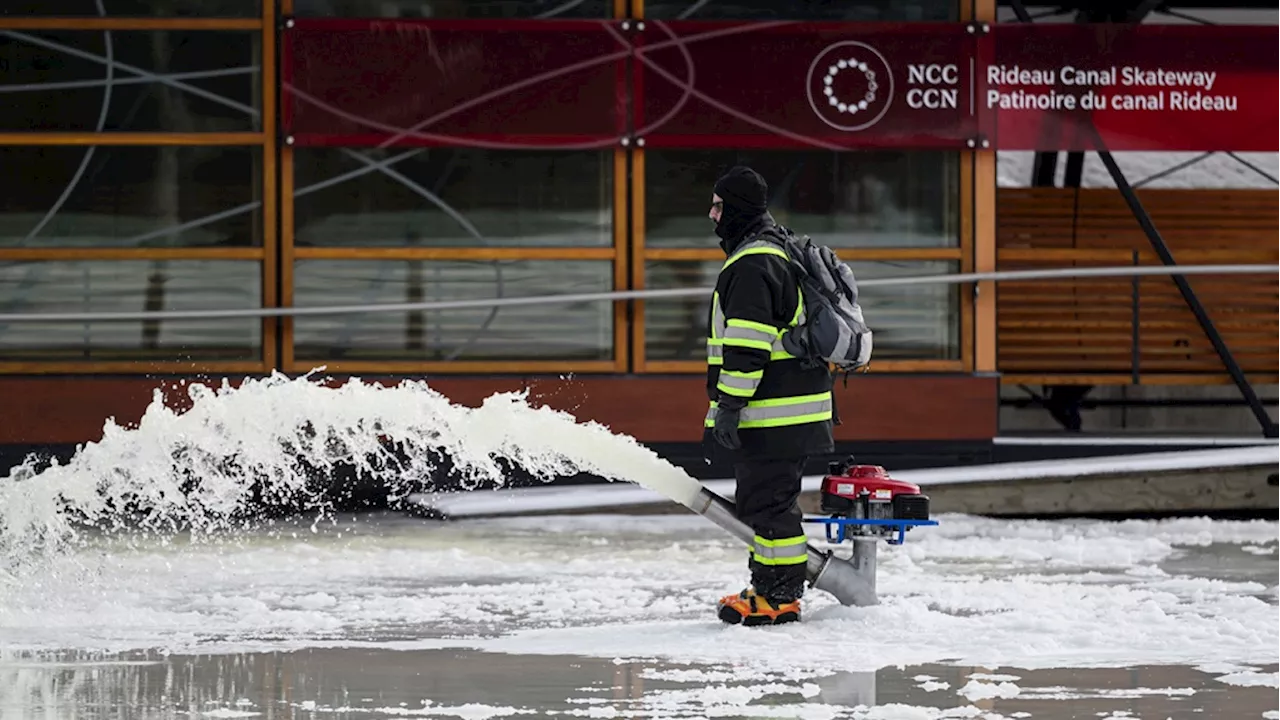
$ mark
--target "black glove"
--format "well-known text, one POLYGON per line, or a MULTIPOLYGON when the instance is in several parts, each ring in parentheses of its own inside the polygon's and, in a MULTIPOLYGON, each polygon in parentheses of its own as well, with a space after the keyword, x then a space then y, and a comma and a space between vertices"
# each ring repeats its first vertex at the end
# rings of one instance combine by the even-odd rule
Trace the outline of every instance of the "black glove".
POLYGON ((738 433, 738 426, 740 419, 740 412, 743 405, 740 401, 729 400, 722 396, 719 402, 712 432, 714 439, 725 448, 732 450, 740 449, 742 445, 738 433))

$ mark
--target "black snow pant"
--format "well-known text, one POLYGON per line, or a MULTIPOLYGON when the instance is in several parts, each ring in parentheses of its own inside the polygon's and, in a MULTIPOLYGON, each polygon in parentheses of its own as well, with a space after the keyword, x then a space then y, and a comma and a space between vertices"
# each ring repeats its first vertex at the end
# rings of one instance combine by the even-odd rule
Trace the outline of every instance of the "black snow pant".
POLYGON ((805 458, 777 460, 749 460, 734 464, 736 484, 735 505, 737 518, 754 530, 755 537, 749 562, 752 585, 758 594, 775 603, 796 601, 803 595, 806 569, 807 548, 798 501, 805 462, 805 458))

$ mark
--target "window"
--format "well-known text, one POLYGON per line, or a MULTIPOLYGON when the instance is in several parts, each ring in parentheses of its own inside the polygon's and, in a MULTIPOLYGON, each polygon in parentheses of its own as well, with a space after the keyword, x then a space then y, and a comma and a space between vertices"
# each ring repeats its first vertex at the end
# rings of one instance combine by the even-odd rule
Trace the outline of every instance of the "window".
POLYGON ((0 248, 77 247, 261 247, 261 148, 216 146, 0 146, 0 166, 14 171, 0 174, 0 248))
POLYGON ((298 246, 391 247, 608 247, 613 245, 613 156, 611 152, 495 151, 464 148, 450 148, 385 151, 357 149, 306 148, 295 151, 295 242, 298 246), (373 169, 373 163, 390 161, 384 169, 373 169))
MULTIPOLYGON (((565 360, 593 361, 613 359, 613 304, 606 302, 577 303, 325 316, 303 316, 296 319, 295 354, 299 361, 368 360, 425 362, 430 361, 514 361, 565 360)), ((580 293, 608 292, 613 289, 613 269, 610 261, 506 261, 306 260, 297 262, 295 277, 297 304, 305 306, 432 302, 580 293)))
MULTIPOLYGON (((703 288, 706 296, 644 302, 643 363, 687 363, 683 366, 658 366, 665 371, 704 362, 709 295, 724 259, 708 215, 715 180, 735 163, 751 166, 763 175, 770 188, 770 211, 778 222, 839 250, 860 281, 880 278, 955 273, 961 268, 958 153, 881 151, 865 152, 700 150, 694 151, 650 150, 645 153, 644 284, 650 289, 703 288)), ((873 286, 861 290, 860 301, 875 332, 877 360, 960 360, 961 298, 956 285, 873 286)))
MULTIPOLYGON (((251 309, 262 303, 261 270, 258 261, 189 260, 0 261, 0 313, 129 312, 165 310, 251 309)), ((258 360, 261 356, 261 320, 250 318, 208 320, 159 320, 86 323, 0 323, 0 357, 7 361, 22 360, 96 362, 145 359, 197 361, 230 360, 258 360)))
POLYGON ((247 132, 261 130, 260 33, 236 31, 152 30, 0 30, 0 91, 6 110, 0 114, 0 131, 161 132, 247 132))
POLYGON ((759 171, 769 185, 771 214, 780 222, 823 243, 842 248, 870 248, 959 247, 959 153, 896 151, 854 152, 837 153, 821 151, 650 151, 646 153, 646 246, 654 248, 679 247, 715 247, 717 241, 707 215, 715 180, 734 164, 745 164, 759 171))
MULTIPOLYGON (((337 148, 300 148, 295 151, 294 303, 302 306, 412 303, 606 292, 615 289, 614 190, 615 157, 613 151, 496 151, 467 148, 376 150, 337 148), (370 167, 385 159, 387 171, 370 167)), ((321 362, 387 362, 407 364, 453 362, 615 362, 617 306, 606 301, 577 303, 298 317, 294 323, 294 358, 304 366, 321 362)))

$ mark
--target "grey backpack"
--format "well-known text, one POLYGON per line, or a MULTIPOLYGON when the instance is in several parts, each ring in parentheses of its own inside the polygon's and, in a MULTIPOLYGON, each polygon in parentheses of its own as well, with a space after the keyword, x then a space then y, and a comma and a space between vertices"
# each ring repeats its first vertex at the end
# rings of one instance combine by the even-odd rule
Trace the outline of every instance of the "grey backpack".
POLYGON ((857 283, 851 269, 829 247, 816 244, 807 236, 798 237, 787 229, 785 247, 791 262, 791 266, 803 293, 805 317, 801 323, 785 332, 780 340, 787 351, 812 365, 831 363, 844 373, 865 368, 869 365, 872 351, 872 332, 866 323, 858 299, 857 283))

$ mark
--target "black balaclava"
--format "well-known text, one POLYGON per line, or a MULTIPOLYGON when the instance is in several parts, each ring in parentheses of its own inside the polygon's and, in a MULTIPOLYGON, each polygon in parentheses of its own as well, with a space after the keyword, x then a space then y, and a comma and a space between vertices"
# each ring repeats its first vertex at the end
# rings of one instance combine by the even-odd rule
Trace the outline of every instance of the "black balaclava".
POLYGON ((767 212, 767 184, 761 175, 746 166, 735 166, 716 181, 714 191, 723 201, 721 217, 715 228, 715 234, 721 238, 720 247, 729 254, 748 231, 758 224, 767 212))

